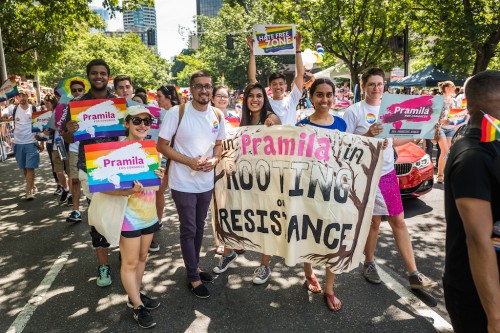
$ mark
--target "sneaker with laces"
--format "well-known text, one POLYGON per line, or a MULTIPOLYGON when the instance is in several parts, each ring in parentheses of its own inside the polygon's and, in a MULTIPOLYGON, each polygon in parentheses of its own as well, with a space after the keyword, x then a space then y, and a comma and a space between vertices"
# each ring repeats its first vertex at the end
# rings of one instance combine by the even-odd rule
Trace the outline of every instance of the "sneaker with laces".
POLYGON ((149 249, 150 252, 158 252, 160 249, 160 245, 154 241, 152 241, 150 246, 149 249))
POLYGON ((153 327, 157 324, 156 323, 149 311, 145 306, 141 305, 137 308, 133 309, 133 318, 137 321, 139 326, 142 328, 149 328, 153 327))
MULTIPOLYGON (((146 308, 146 309, 150 310, 158 308, 160 306, 160 302, 156 299, 153 299, 142 293, 140 293, 140 298, 143 304, 146 308)), ((134 307, 132 302, 129 297, 128 300, 127 305, 129 308, 133 308, 134 307)))
POLYGON ((374 263, 366 264, 366 262, 363 266, 363 275, 366 280, 371 283, 376 284, 380 284, 381 282, 380 276, 379 276, 376 265, 374 263))
POLYGON ((213 272, 217 274, 220 274, 226 271, 231 263, 235 261, 238 256, 238 255, 233 249, 233 251, 230 255, 226 256, 221 256, 219 261, 219 265, 213 268, 213 272))
POLYGON ((63 190, 59 200, 59 203, 65 203, 67 200, 69 193, 69 191, 63 190))
POLYGON ((71 194, 69 194, 67 198, 66 205, 70 207, 73 205, 73 199, 71 194))
POLYGON ((437 286, 437 282, 434 281, 427 277, 422 273, 419 272, 418 274, 412 275, 408 277, 411 289, 425 289, 435 287, 437 286))
POLYGON ((63 188, 59 185, 57 185, 57 187, 53 194, 54 195, 61 195, 63 191, 63 188))
POLYGON ((68 217, 66 218, 66 222, 75 223, 81 222, 82 221, 81 214, 79 211, 72 211, 68 217))
POLYGON ((253 280, 254 285, 255 284, 263 284, 267 281, 271 274, 271 270, 269 266, 261 265, 255 270, 253 280))
POLYGON ((98 274, 97 278, 96 283, 99 287, 105 287, 111 285, 112 281, 110 275, 110 266, 108 265, 102 265, 98 267, 98 274))

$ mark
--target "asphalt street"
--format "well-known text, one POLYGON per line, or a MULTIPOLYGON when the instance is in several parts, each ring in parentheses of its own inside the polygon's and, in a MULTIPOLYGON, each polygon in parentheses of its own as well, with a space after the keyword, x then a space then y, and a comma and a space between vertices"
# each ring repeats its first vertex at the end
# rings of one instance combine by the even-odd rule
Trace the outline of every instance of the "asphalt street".
MULTIPOLYGON (((444 260, 444 227, 443 188, 436 185, 434 189, 422 198, 405 201, 405 218, 411 234, 419 270, 440 283, 438 287, 428 292, 415 292, 408 289, 407 274, 387 223, 382 224, 376 260, 381 266, 384 283, 377 285, 366 283, 359 270, 337 276, 335 293, 343 302, 343 309, 336 314, 327 310, 322 295, 309 293, 305 286, 302 266, 287 267, 281 258, 275 257, 272 261, 273 273, 268 283, 258 286, 252 284, 252 275, 260 260, 259 254, 248 251, 237 259, 236 264, 218 277, 213 284, 207 285, 212 295, 208 300, 196 298, 188 289, 180 250, 177 217, 174 205, 167 190, 164 224, 164 228, 159 235, 160 251, 150 255, 144 278, 144 291, 160 300, 161 306, 152 312, 158 324, 153 330, 160 332, 423 332, 451 332, 444 304, 441 279, 444 260)), ((116 248, 109 252, 113 284, 105 288, 96 287, 96 264, 95 253, 92 249, 86 217, 87 204, 81 201, 84 222, 77 224, 65 223, 70 208, 58 204, 47 155, 44 151, 36 180, 38 191, 34 201, 29 202, 22 200, 24 181, 13 157, 0 164, 0 332, 138 332, 144 330, 137 326, 126 306, 126 295, 120 281, 118 252, 116 248)), ((218 262, 211 225, 207 224, 200 266, 209 272, 218 262)), ((322 282, 324 278, 324 269, 316 267, 316 273, 322 282)))

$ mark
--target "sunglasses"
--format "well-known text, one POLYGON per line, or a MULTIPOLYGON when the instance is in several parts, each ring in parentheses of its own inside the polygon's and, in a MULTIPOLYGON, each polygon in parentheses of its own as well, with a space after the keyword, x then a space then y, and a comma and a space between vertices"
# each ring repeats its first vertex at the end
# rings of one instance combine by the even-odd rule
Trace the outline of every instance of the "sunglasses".
POLYGON ((72 93, 79 92, 83 92, 84 89, 82 88, 75 88, 71 90, 72 93))
POLYGON ((136 126, 138 126, 143 122, 145 126, 150 126, 152 123, 152 119, 150 118, 143 118, 135 117, 131 119, 132 123, 136 126))

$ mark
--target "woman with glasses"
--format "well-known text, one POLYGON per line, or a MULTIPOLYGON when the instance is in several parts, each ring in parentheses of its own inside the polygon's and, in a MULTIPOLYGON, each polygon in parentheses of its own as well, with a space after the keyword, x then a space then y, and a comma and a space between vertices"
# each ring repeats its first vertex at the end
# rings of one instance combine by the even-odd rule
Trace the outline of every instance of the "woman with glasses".
MULTIPOLYGON (((412 244, 404 218, 404 212, 399 189, 399 184, 394 165, 395 161, 393 146, 402 145, 414 139, 388 139, 384 142, 382 174, 378 186, 370 229, 364 251, 366 257, 363 269, 363 275, 368 282, 375 284, 380 284, 381 280, 375 264, 375 252, 382 215, 386 216, 393 233, 396 244, 405 264, 408 274, 409 285, 413 289, 423 289, 436 286, 436 283, 417 270, 412 244)), ((343 118, 348 126, 346 132, 370 137, 374 137, 382 133, 383 129, 382 124, 377 122, 384 86, 385 72, 380 68, 369 68, 363 74, 361 80, 361 87, 365 94, 365 99, 350 106, 346 111, 343 118)))
MULTIPOLYGON (((120 273, 123 286, 128 296, 127 306, 133 309, 133 316, 141 328, 154 327, 156 323, 148 310, 157 308, 160 304, 157 300, 151 298, 140 292, 143 277, 149 248, 154 234, 160 228, 155 204, 156 198, 155 190, 144 188, 139 181, 134 181, 133 188, 104 192, 109 195, 129 196, 121 230, 121 235, 119 244, 121 256, 121 266, 120 273)), ((152 117, 150 111, 142 105, 136 105, 127 108, 123 125, 126 129, 126 140, 144 140, 149 133, 152 117)), ((163 178, 163 169, 155 171, 159 178, 163 178)))
POLYGON ((227 125, 234 127, 238 127, 240 122, 238 115, 233 112, 228 111, 227 108, 229 104, 229 88, 223 85, 218 85, 213 88, 211 102, 213 106, 219 109, 223 112, 227 125))

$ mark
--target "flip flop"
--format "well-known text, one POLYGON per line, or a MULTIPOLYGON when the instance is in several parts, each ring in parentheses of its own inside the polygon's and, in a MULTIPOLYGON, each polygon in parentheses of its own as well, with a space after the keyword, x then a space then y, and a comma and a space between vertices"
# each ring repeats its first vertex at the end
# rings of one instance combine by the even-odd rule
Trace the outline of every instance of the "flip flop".
POLYGON ((342 306, 342 301, 341 303, 340 299, 336 298, 334 293, 331 294, 323 293, 324 297, 324 302, 325 300, 326 305, 330 311, 336 312, 341 310, 342 306), (338 306, 336 308, 335 305, 335 300, 339 301, 337 302, 338 306))
POLYGON ((306 275, 306 286, 309 291, 313 293, 321 293, 322 291, 322 289, 320 284, 317 280, 315 276, 307 277, 306 275))

